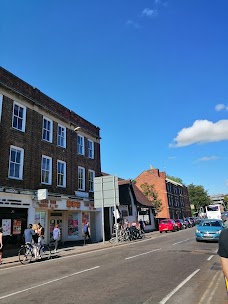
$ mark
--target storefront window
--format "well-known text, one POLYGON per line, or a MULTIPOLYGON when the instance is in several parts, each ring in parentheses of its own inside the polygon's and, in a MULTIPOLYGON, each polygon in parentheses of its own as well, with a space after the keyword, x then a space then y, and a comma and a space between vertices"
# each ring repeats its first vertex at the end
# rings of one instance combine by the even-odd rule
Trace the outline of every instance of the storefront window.
POLYGON ((146 226, 147 225, 151 225, 150 213, 150 209, 148 208, 140 208, 138 211, 138 221, 141 220, 143 220, 146 226))
POLYGON ((68 236, 69 238, 72 237, 78 236, 79 231, 78 230, 78 216, 79 218, 78 212, 69 212, 68 217, 68 236))
POLYGON ((46 212, 44 211, 36 211, 35 214, 35 222, 36 224, 40 223, 45 229, 46 214, 46 212))

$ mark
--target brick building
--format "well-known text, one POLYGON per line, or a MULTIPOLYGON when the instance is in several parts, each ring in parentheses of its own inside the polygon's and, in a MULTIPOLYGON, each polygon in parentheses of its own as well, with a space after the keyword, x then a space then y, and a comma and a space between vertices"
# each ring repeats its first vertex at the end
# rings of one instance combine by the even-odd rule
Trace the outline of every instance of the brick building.
POLYGON ((0 68, 0 167, 0 226, 3 226, 5 243, 20 243, 21 236, 28 223, 40 222, 44 225, 47 242, 51 239, 53 227, 57 222, 60 226, 62 231, 62 241, 78 240, 82 238, 82 227, 85 221, 90 220, 93 240, 97 240, 101 238, 100 223, 100 212, 94 208, 93 193, 93 177, 101 175, 100 150, 100 129, 54 100, 1 67, 0 68), (43 200, 38 200, 37 189, 48 189, 48 197, 43 200))
POLYGON ((160 172, 159 169, 151 169, 143 171, 135 180, 137 186, 141 191, 141 184, 148 183, 149 185, 153 184, 156 191, 158 195, 158 197, 162 202, 162 211, 157 214, 156 217, 158 219, 171 218, 173 219, 186 217, 191 216, 191 212, 189 200, 187 187, 184 185, 176 182, 167 178, 165 172, 160 172))

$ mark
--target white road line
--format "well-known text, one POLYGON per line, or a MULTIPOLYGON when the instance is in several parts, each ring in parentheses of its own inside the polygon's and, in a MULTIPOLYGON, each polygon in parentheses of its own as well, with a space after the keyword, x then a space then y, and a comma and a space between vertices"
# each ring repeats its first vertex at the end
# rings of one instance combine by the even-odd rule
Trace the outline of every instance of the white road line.
POLYGON ((179 244, 189 240, 191 239, 185 239, 185 240, 174 243, 173 245, 179 244))
POLYGON ((210 260, 215 256, 213 255, 211 255, 207 260, 209 261, 210 260))
POLYGON ((160 304, 165 304, 179 289, 183 286, 195 275, 201 270, 199 269, 198 269, 195 271, 190 275, 181 283, 171 292, 163 299, 158 303, 160 304))
POLYGON ((127 260, 137 257, 151 253, 157 251, 161 250, 163 248, 158 248, 160 249, 157 249, 143 253, 133 256, 132 256, 124 259, 127 260))
POLYGON ((199 304, 201 304, 205 303, 205 301, 208 297, 211 292, 211 290, 215 288, 215 282, 217 281, 217 277, 222 273, 219 272, 215 273, 215 274, 212 280, 208 286, 205 292, 201 298, 199 304))
POLYGON ((77 272, 63 277, 52 280, 49 281, 41 284, 36 285, 32 287, 27 288, 13 293, 3 296, 0 297, 0 300, 16 295, 33 289, 47 285, 58 281, 63 280, 76 275, 83 273, 99 268, 101 266, 95 266, 95 267, 87 269, 80 271, 77 272))

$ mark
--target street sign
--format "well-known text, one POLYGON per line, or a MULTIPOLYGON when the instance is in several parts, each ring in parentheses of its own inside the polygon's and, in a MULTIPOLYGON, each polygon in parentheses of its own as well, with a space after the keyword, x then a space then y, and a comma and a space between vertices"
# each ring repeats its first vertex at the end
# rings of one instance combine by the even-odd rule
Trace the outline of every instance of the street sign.
POLYGON ((108 207, 119 206, 119 197, 118 182, 118 178, 115 176, 103 176, 101 177, 95 177, 94 180, 94 207, 97 208, 108 207))
POLYGON ((48 190, 46 189, 38 189, 37 194, 38 200, 42 200, 47 199, 48 195, 48 190))

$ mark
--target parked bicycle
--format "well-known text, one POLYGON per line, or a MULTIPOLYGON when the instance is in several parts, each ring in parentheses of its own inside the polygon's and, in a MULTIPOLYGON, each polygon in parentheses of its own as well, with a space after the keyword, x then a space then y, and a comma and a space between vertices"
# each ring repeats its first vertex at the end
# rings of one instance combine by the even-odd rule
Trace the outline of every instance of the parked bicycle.
POLYGON ((44 244, 41 245, 36 248, 30 243, 26 243, 26 244, 21 246, 18 253, 19 260, 21 263, 22 264, 26 264, 30 263, 34 258, 35 261, 35 253, 34 253, 37 248, 38 252, 38 259, 46 260, 50 259, 51 255, 51 251, 48 245, 44 244))

